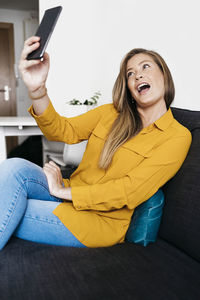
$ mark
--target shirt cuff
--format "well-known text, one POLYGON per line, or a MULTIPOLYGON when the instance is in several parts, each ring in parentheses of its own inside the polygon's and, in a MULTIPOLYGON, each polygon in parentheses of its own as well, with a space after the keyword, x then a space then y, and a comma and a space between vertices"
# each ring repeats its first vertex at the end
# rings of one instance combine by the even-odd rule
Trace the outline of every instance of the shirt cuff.
POLYGON ((51 101, 50 101, 47 107, 44 112, 40 115, 36 115, 33 108, 33 105, 30 106, 28 110, 29 113, 37 120, 41 121, 45 121, 50 116, 53 114, 57 113, 56 112, 53 106, 51 101))
POLYGON ((91 209, 92 205, 90 198, 90 187, 88 186, 73 186, 75 187, 71 187, 72 198, 73 206, 74 206, 76 210, 84 210, 91 209), (83 201, 83 194, 84 196, 84 204, 83 201))
POLYGON ((65 178, 63 178, 63 182, 65 187, 68 188, 70 187, 70 183, 69 179, 65 178))

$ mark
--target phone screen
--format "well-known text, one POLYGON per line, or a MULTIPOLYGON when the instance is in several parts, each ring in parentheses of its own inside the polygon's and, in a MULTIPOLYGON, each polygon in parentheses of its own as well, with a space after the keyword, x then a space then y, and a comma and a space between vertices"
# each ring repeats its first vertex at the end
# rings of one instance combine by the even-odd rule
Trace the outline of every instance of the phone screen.
POLYGON ((40 37, 40 44, 39 48, 32 52, 27 56, 27 60, 40 59, 43 57, 44 53, 52 33, 54 29, 62 9, 62 6, 57 6, 59 7, 56 7, 46 10, 41 22, 39 26, 35 35, 40 37))

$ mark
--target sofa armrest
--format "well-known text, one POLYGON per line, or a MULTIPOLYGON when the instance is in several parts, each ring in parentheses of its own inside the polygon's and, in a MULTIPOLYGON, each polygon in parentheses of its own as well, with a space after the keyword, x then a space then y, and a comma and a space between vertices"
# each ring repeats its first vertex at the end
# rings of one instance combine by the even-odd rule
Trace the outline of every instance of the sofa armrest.
POLYGON ((66 166, 67 165, 78 166, 81 161, 86 148, 87 142, 88 141, 84 141, 77 144, 75 144, 69 145, 70 144, 65 144, 63 154, 63 160, 66 166))

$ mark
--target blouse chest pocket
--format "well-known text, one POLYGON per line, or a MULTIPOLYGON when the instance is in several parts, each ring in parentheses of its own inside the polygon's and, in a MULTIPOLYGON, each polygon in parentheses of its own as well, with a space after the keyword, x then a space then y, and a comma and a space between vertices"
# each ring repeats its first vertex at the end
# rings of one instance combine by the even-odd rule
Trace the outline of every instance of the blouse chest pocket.
MULTIPOLYGON (((115 153, 114 153, 110 167, 106 171, 108 178, 119 178, 125 175, 132 170, 138 166, 144 159, 148 159, 152 154, 152 150, 153 146, 152 143, 147 143, 146 141, 136 138, 136 142, 134 138, 123 144, 115 153)), ((100 122, 93 131, 89 140, 89 149, 92 149, 91 154, 99 159, 103 147, 108 135, 108 130, 100 122)))
POLYGON ((127 149, 125 150, 130 151, 137 154, 138 155, 143 157, 146 158, 150 157, 152 154, 152 150, 153 146, 152 144, 142 143, 133 143, 129 142, 122 145, 122 148, 127 149))
POLYGON ((105 127, 100 123, 98 123, 94 130, 92 132, 87 145, 87 150, 85 154, 85 158, 91 161, 91 157, 94 164, 98 164, 98 163, 100 156, 102 150, 108 133, 105 127))
POLYGON ((124 176, 139 165, 142 161, 151 157, 152 153, 152 145, 147 145, 143 146, 140 144, 128 143, 126 143, 120 147, 116 152, 113 157, 111 166, 110 167, 107 174, 112 178, 119 178, 124 176))
POLYGON ((108 130, 100 123, 99 122, 93 131, 92 130, 92 135, 94 135, 96 137, 100 138, 104 140, 106 140, 108 134, 108 130))

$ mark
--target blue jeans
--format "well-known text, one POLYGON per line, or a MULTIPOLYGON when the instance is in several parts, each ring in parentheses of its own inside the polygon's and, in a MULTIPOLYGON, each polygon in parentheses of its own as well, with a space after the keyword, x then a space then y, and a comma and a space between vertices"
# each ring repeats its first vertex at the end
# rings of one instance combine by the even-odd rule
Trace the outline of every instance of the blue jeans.
POLYGON ((0 251, 4 247, 9 239, 13 235, 19 238, 31 241, 48 244, 64 246, 81 247, 85 247, 63 224, 52 212, 62 201, 62 200, 50 195, 46 176, 40 167, 26 160, 18 158, 11 158, 3 162, 0 166, 0 251))

